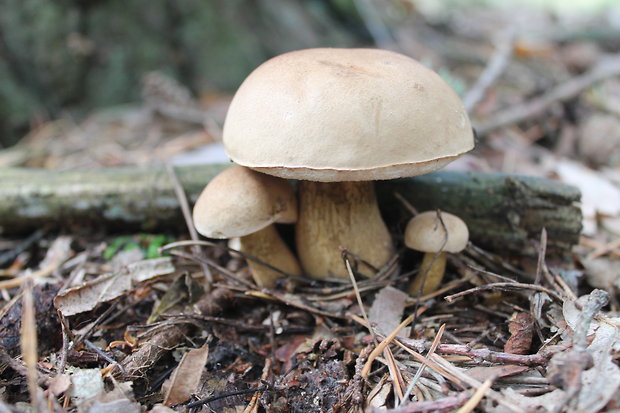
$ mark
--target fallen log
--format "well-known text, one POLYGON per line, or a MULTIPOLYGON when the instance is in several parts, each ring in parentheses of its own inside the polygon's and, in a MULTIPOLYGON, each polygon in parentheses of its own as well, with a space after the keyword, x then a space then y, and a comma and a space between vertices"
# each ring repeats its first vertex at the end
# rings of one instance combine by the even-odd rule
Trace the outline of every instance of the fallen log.
MULTIPOLYGON (((581 193, 574 187, 546 179, 506 174, 441 171, 412 178, 378 182, 377 189, 380 205, 389 225, 397 231, 402 230, 406 221, 411 215, 394 194, 399 194, 420 211, 439 208, 460 215, 470 227, 472 240, 480 246, 522 255, 536 253, 535 244, 544 226, 548 231, 550 253, 566 253, 578 242, 581 226, 581 212, 577 204, 581 193)), ((0 234, 5 236, 21 234, 40 228, 75 226, 99 228, 104 227, 107 231, 126 230, 154 231, 174 227, 183 228, 183 220, 170 176, 163 166, 148 166, 76 171, 56 171, 19 168, 0 170, 0 234)), ((177 175, 191 203, 195 200, 207 182, 229 165, 205 165, 176 168, 177 175)))

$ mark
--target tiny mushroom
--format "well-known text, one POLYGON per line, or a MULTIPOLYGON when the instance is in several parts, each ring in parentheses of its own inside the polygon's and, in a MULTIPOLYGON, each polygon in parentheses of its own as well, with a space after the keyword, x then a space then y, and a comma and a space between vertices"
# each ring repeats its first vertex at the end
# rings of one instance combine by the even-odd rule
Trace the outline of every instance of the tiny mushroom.
MULTIPOLYGON (((286 180, 260 173, 240 166, 234 166, 218 174, 204 189, 197 200, 193 210, 193 221, 198 232, 206 237, 220 239, 239 237, 241 251, 251 255, 268 264, 288 274, 301 275, 301 268, 296 258, 277 232, 274 223, 294 223, 297 219, 297 204, 294 191, 290 183, 286 180)), ((249 259, 248 264, 258 287, 273 288, 277 280, 282 274, 249 259)))
POLYGON ((321 48, 290 52, 268 60, 252 72, 239 88, 232 101, 224 124, 223 139, 227 153, 236 163, 274 176, 299 180, 299 218, 296 228, 296 246, 305 273, 315 278, 335 277, 349 279, 341 257, 341 247, 363 259, 357 271, 370 276, 388 262, 393 253, 392 239, 378 208, 373 181, 419 175, 439 169, 474 148, 474 137, 468 116, 458 96, 436 73, 409 57, 386 50, 321 48))
POLYGON ((417 215, 409 221, 405 231, 405 245, 411 249, 425 253, 419 272, 409 286, 408 293, 413 296, 429 294, 437 290, 443 279, 446 265, 446 253, 458 253, 466 247, 469 237, 469 232, 465 223, 458 217, 450 213, 439 211, 427 211, 417 215))

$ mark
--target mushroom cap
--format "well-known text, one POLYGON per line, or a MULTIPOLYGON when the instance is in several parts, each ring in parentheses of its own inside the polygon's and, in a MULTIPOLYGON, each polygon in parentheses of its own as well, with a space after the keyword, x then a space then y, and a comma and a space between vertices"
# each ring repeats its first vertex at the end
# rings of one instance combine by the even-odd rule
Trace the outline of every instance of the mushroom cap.
POLYGON ((461 251, 466 247, 469 237, 469 233, 467 225, 458 217, 454 215, 443 211, 439 212, 441 216, 441 222, 436 211, 427 211, 417 215, 410 220, 405 230, 405 242, 406 246, 414 250, 429 253, 445 252, 456 253, 461 251), (446 230, 447 232, 447 241, 446 238, 446 230))
POLYGON ((263 174, 241 166, 234 166, 218 174, 204 189, 194 205, 193 214, 194 225, 199 233, 210 238, 224 238, 239 237, 251 234, 275 222, 284 223, 293 223, 297 221, 297 203, 294 191, 289 181, 263 174))
POLYGON ((356 181, 397 178, 422 174, 439 169, 474 147, 473 131, 465 109, 457 94, 436 73, 409 57, 386 50, 319 48, 286 53, 264 62, 245 79, 233 98, 224 124, 223 139, 229 157, 239 164, 283 178, 319 181, 356 181))

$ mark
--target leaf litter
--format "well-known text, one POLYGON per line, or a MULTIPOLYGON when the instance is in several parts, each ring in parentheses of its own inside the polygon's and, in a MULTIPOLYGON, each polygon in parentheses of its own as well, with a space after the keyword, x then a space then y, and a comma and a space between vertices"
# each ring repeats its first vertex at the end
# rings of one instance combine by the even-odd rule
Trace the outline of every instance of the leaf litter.
MULTIPOLYGON (((501 39, 489 49, 467 44, 475 58, 461 60, 449 49, 440 47, 432 53, 444 61, 455 84, 482 85, 472 96, 472 114, 482 134, 478 152, 454 166, 553 177, 582 188, 585 233, 571 257, 545 256, 543 242, 536 257, 520 257, 483 251, 473 245, 449 261, 447 289, 420 302, 402 292, 407 281, 402 275, 417 270, 417 255, 402 253, 396 266, 375 281, 356 278, 356 291, 349 285, 300 282, 295 290, 260 290, 254 287, 242 257, 214 247, 177 247, 173 256, 153 258, 154 251, 122 254, 118 241, 75 234, 70 237, 42 231, 30 240, 1 240, 3 267, 0 343, 0 411, 38 407, 40 411, 243 411, 381 411, 404 412, 455 410, 581 412, 612 411, 620 405, 618 270, 620 225, 618 162, 617 149, 600 135, 616 139, 614 126, 618 121, 617 76, 605 79, 597 62, 614 47, 582 39, 580 59, 568 47, 579 42, 550 38, 537 45, 516 34, 512 46, 501 39), (213 274, 213 285, 204 280, 205 265, 213 274), (485 82, 476 82, 486 70, 485 82), (361 315, 367 310, 369 325, 361 315)), ((42 128, 21 146, 32 150, 31 165, 83 166, 86 158, 99 165, 147 163, 152 157, 152 146, 103 153, 111 126, 95 113, 77 129, 65 124, 49 149, 37 150, 50 128, 42 128), (84 133, 94 136, 95 145, 84 145, 84 133)), ((157 154, 168 158, 197 147, 206 140, 218 141, 222 116, 217 112, 215 126, 200 128, 192 121, 176 136, 159 135, 157 154)), ((147 125, 137 112, 130 111, 119 117, 126 131, 119 143, 128 146, 147 125)), ((479 13, 473 31, 479 40, 499 31, 500 20, 479 13)), ((399 39, 411 38, 411 21, 390 21, 394 14, 384 16, 399 39)), ((457 32, 465 30, 460 16, 437 17, 457 32)), ((415 45, 405 42, 399 46, 414 55, 415 45)), ((166 241, 185 237, 178 234, 166 234, 166 241)), ((165 125, 155 123, 148 127, 166 131, 165 125)), ((166 122, 165 112, 155 122, 166 122)))

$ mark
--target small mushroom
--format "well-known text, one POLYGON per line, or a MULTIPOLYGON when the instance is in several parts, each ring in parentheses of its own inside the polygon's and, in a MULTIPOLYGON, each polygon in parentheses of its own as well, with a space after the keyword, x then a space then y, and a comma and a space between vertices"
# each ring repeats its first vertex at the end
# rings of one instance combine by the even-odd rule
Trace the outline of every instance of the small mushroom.
POLYGON ((341 246, 361 258, 371 266, 360 265, 359 272, 370 275, 387 263, 393 254, 391 235, 382 219, 375 195, 374 181, 425 174, 441 168, 473 148, 474 140, 471 125, 462 103, 451 87, 434 72, 409 57, 386 50, 320 48, 290 52, 268 60, 248 76, 233 97, 224 125, 223 140, 227 153, 235 163, 275 176, 299 180, 299 220, 296 226, 297 252, 305 272, 315 278, 337 277, 349 279, 341 257, 341 246))
POLYGON ((410 284, 408 290, 409 294, 413 296, 429 294, 437 290, 443 279, 446 265, 446 253, 458 253, 466 247, 469 237, 469 232, 465 223, 458 217, 450 213, 439 211, 428 211, 419 214, 410 220, 405 231, 405 245, 411 249, 425 253, 419 272, 415 278, 410 284))
MULTIPOLYGON (((205 187, 195 204, 193 211, 194 224, 198 232, 208 238, 225 239, 239 236, 240 250, 288 274, 301 275, 301 269, 298 261, 278 233, 273 223, 293 223, 297 221, 297 204, 294 191, 290 183, 286 180, 264 174, 239 166, 234 166, 220 173, 205 187)), ((267 288, 273 288, 277 280, 282 274, 249 259, 248 264, 257 286, 267 288)))

